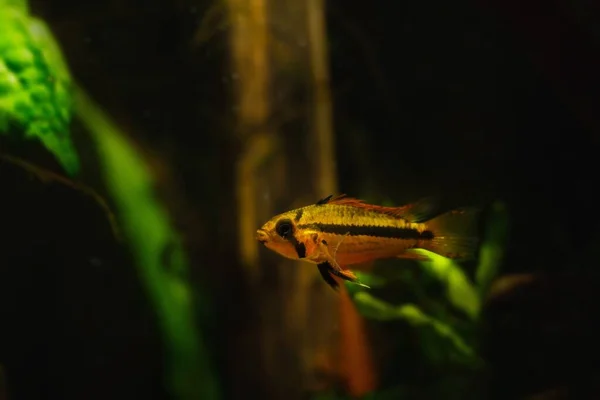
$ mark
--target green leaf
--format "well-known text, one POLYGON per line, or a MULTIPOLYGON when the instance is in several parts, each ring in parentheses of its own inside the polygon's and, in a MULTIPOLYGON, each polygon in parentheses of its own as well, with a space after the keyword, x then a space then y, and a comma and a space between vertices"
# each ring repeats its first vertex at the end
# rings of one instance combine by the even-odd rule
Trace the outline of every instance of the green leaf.
POLYGON ((382 321, 401 320, 405 321, 414 327, 422 329, 427 329, 435 333, 438 338, 442 339, 464 360, 468 360, 468 362, 477 362, 477 356, 475 352, 451 326, 440 321, 422 312, 420 308, 413 304, 406 304, 399 306, 395 306, 379 299, 366 292, 359 292, 353 298, 359 312, 364 316, 371 319, 382 321))
POLYGON ((28 15, 23 2, 14 1, 0 8, 0 26, 2 30, 0 36, 0 134, 7 134, 9 125, 16 124, 23 135, 20 139, 31 140, 39 140, 57 159, 69 175, 75 175, 79 169, 79 159, 70 135, 70 128, 72 104, 71 91, 71 77, 59 47, 45 23, 28 15))
POLYGON ((100 166, 110 194, 116 207, 116 213, 122 227, 122 231, 132 250, 136 264, 151 299, 155 305, 166 345, 169 363, 167 367, 171 389, 179 399, 220 399, 220 393, 203 335, 196 324, 193 291, 188 279, 188 260, 176 231, 165 208, 161 204, 156 195, 151 171, 126 137, 88 96, 81 90, 76 90, 77 113, 88 130, 97 147, 100 160, 100 166))
POLYGON ((446 289, 446 297, 452 305, 466 313, 471 319, 475 319, 479 314, 481 306, 481 300, 475 288, 462 269, 458 264, 447 258, 422 249, 415 249, 414 251, 430 257, 430 261, 419 261, 420 265, 432 276, 436 278, 442 282, 446 289))
POLYGON ((485 237, 480 249, 479 263, 476 273, 476 280, 480 298, 484 298, 490 287, 492 280, 497 276, 499 268, 504 256, 504 249, 507 241, 508 229, 508 215, 505 204, 498 202, 493 205, 491 214, 488 221, 485 237))
POLYGON ((27 13, 29 10, 28 2, 25 0, 0 0, 0 8, 9 9, 7 8, 12 8, 24 13, 27 13))

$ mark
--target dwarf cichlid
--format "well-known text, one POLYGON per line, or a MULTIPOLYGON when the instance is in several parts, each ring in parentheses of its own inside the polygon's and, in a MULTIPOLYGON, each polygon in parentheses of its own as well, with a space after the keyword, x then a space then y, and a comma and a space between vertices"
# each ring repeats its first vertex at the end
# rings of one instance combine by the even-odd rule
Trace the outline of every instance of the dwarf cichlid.
POLYGON ((475 217, 479 211, 475 209, 456 209, 434 217, 433 201, 426 199, 401 207, 389 207, 367 204, 360 200, 342 195, 334 197, 330 195, 314 204, 276 215, 257 230, 256 239, 272 250, 289 259, 301 260, 316 264, 323 279, 335 290, 339 286, 334 276, 363 286, 352 272, 341 267, 387 258, 404 258, 418 260, 429 260, 426 256, 410 251, 416 249, 424 249, 452 259, 468 259, 472 257, 477 245, 475 217))

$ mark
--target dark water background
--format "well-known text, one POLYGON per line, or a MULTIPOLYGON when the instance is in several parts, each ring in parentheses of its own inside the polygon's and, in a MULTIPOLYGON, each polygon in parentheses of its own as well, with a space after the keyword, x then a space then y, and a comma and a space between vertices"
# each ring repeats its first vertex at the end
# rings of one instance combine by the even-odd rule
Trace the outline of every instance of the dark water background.
MULTIPOLYGON (((331 0, 327 6, 338 181, 342 192, 401 202, 436 193, 452 205, 503 199, 511 213, 510 239, 502 268, 504 273, 547 272, 548 278, 489 307, 484 333, 485 353, 494 368, 486 384, 495 397, 506 399, 562 387, 567 398, 591 398, 598 372, 597 288, 599 251, 597 177, 600 136, 598 54, 597 9, 583 1, 535 2, 470 0, 413 2, 331 0)), ((117 266, 127 256, 107 238, 111 236, 84 203, 57 191, 40 193, 22 183, 18 171, 6 168, 0 221, 9 244, 3 251, 0 300, 3 318, 0 336, 1 362, 11 368, 11 384, 23 389, 19 398, 78 398, 76 393, 89 393, 91 398, 165 399, 161 338, 135 271, 117 266), (81 258, 89 259, 89 268, 79 268, 81 258), (40 206, 36 195, 48 199, 40 206), (48 390, 63 395, 47 397, 48 390), (97 253, 101 264, 89 258, 97 253)), ((195 46, 192 39, 210 5, 200 0, 97 1, 34 0, 30 8, 51 26, 77 79, 115 119, 150 148, 156 149, 178 178, 172 184, 186 197, 178 223, 184 231, 198 233, 191 253, 201 265, 221 265, 235 247, 235 219, 218 219, 234 206, 233 164, 238 145, 228 134, 230 101, 225 94, 232 80, 227 71, 227 30, 218 31, 206 44, 195 46)), ((278 386, 278 377, 253 379, 254 348, 240 344, 236 333, 261 312, 254 307, 233 268, 215 271, 207 278, 216 290, 213 297, 218 322, 207 329, 224 393, 266 394, 268 386, 278 386)), ((309 176, 299 176, 290 185, 300 189, 309 176)), ((406 364, 420 365, 418 358, 406 364)))

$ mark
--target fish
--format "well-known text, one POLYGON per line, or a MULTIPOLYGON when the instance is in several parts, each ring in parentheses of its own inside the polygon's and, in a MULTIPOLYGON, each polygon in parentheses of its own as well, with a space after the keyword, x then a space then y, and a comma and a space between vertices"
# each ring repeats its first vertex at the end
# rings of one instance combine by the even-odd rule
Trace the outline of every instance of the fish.
POLYGON ((369 204, 360 199, 341 194, 336 196, 330 195, 313 204, 278 214, 267 221, 256 233, 256 239, 267 248, 286 258, 316 264, 322 279, 336 291, 340 288, 335 277, 367 288, 351 270, 342 268, 375 260, 397 258, 424 261, 431 259, 414 249, 423 249, 454 260, 467 260, 473 258, 478 245, 477 225, 478 207, 459 208, 443 213, 436 213, 438 207, 434 198, 424 198, 408 205, 393 207, 369 204))

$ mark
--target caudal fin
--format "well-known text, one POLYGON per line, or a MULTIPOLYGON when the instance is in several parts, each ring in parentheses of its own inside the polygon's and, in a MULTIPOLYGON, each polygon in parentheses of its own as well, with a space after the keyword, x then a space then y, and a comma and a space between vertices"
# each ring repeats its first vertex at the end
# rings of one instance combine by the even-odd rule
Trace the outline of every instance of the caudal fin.
POLYGON ((462 208, 445 213, 427 222, 428 229, 432 231, 434 237, 423 245, 423 248, 445 257, 453 259, 467 260, 474 258, 479 243, 478 232, 478 218, 480 210, 476 208, 462 208))

